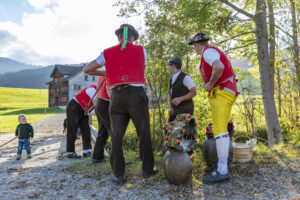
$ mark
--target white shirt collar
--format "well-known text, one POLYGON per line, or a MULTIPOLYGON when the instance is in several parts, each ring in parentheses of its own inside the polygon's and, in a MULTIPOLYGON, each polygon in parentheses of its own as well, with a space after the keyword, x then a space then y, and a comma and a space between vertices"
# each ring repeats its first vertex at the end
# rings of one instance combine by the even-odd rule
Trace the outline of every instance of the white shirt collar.
POLYGON ((172 75, 172 83, 173 85, 179 75, 181 71, 182 70, 179 71, 172 75))

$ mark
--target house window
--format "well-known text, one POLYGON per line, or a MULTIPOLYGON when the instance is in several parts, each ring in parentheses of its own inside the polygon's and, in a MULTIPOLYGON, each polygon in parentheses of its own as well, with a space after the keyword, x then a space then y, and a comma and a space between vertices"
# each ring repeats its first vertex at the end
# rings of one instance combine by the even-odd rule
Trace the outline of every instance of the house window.
POLYGON ((62 87, 61 91, 64 92, 68 91, 67 90, 67 87, 62 87))
POLYGON ((50 98, 50 102, 52 105, 55 101, 54 100, 54 98, 50 98))
POLYGON ((94 81, 96 81, 96 77, 94 76, 92 76, 92 81, 96 82, 94 81))
POLYGON ((67 102, 67 97, 61 97, 61 102, 67 102))
POLYGON ((81 90, 81 85, 75 84, 74 85, 74 90, 81 90))
POLYGON ((84 78, 85 81, 89 81, 89 79, 88 75, 85 75, 84 78))

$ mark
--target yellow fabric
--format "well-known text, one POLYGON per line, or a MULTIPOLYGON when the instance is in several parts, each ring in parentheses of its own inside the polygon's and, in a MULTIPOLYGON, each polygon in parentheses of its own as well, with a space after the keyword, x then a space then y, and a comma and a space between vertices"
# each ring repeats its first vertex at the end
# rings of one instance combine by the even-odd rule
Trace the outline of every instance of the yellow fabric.
POLYGON ((217 85, 208 95, 208 99, 210 106, 212 110, 213 120, 213 132, 214 136, 224 133, 228 132, 227 127, 228 122, 230 118, 232 106, 236 100, 236 96, 235 96, 231 93, 220 89, 217 85))

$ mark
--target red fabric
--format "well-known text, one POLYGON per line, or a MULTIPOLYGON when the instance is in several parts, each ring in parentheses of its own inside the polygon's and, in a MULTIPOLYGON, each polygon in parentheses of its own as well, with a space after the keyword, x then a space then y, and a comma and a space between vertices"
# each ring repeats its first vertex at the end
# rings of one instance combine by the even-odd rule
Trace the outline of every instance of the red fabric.
POLYGON ((96 85, 92 85, 90 86, 86 88, 85 88, 78 93, 75 97, 77 101, 83 109, 85 111, 87 111, 92 108, 94 104, 93 104, 92 100, 90 104, 88 103, 90 102, 91 98, 87 95, 86 90, 88 88, 95 88, 96 91, 96 85), (88 105, 89 104, 89 107, 88 105))
POLYGON ((108 88, 118 85, 127 84, 145 84, 146 82, 144 77, 145 65, 145 61, 143 47, 139 45, 134 45, 130 43, 127 43, 126 47, 122 52, 121 50, 122 42, 120 44, 104 50, 104 54, 106 71, 106 83, 108 88))
MULTIPOLYGON (((227 57, 221 50, 216 47, 208 47, 211 48, 212 48, 219 52, 220 56, 220 60, 223 64, 224 66, 224 70, 221 76, 217 82, 214 87, 218 86, 222 89, 225 87, 230 89, 234 91, 235 92, 237 92, 237 88, 236 84, 235 75, 233 71, 233 69, 227 57), (232 82, 229 80, 228 79, 232 77, 233 78, 233 82, 232 82)), ((201 62, 199 68, 202 78, 205 83, 208 83, 212 75, 212 66, 211 66, 205 61, 203 57, 203 54, 208 48, 207 46, 203 51, 202 53, 201 62)))
POLYGON ((101 87, 98 91, 97 96, 98 97, 100 98, 108 101, 111 98, 108 95, 106 88, 106 85, 105 76, 99 76, 97 86, 98 89, 101 84, 103 80, 104 81, 101 87))

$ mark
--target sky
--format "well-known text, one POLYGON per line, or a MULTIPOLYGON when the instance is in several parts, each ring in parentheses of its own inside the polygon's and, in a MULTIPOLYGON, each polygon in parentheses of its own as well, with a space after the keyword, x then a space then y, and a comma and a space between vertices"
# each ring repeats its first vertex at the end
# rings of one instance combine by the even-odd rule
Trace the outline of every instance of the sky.
POLYGON ((122 18, 117 16, 119 8, 113 5, 115 0, 0 0, 0 57, 10 58, 23 63, 35 65, 72 64, 77 64, 90 61, 96 58, 104 49, 117 44, 117 39, 114 33, 117 28, 124 23, 129 23, 138 28, 141 22, 141 18, 132 19, 122 18))

